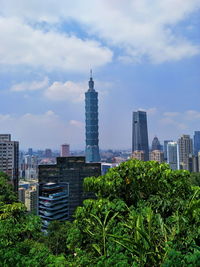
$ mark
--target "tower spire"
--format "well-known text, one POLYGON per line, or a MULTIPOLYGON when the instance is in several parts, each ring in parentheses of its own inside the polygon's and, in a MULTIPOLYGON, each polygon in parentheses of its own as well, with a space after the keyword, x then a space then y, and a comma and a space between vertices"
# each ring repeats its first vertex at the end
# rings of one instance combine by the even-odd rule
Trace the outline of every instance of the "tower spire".
POLYGON ((90 79, 88 83, 89 84, 89 88, 90 92, 92 90, 94 90, 94 82, 92 76, 92 69, 90 69, 90 79))

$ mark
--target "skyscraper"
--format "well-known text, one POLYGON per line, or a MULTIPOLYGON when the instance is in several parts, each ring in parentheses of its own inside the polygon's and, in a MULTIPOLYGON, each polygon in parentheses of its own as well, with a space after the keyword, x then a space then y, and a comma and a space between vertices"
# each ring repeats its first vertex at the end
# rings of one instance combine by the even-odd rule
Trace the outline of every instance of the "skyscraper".
POLYGON ((178 139, 179 153, 180 165, 180 169, 190 170, 189 169, 189 155, 193 153, 193 143, 191 137, 190 139, 190 135, 183 135, 178 139))
POLYGON ((199 151, 200 151, 200 131, 195 131, 194 134, 194 140, 193 138, 194 142, 194 155, 197 156, 199 151))
POLYGON ((70 145, 68 144, 62 144, 61 147, 61 151, 60 156, 62 157, 66 157, 70 155, 70 145))
POLYGON ((146 112, 144 111, 136 111, 138 112, 133 112, 133 118, 132 137, 132 153, 135 151, 144 151, 145 155, 144 156, 144 160, 147 161, 149 160, 149 153, 148 136, 147 123, 147 119, 146 112))
POLYGON ((178 170, 179 168, 179 153, 178 146, 177 142, 168 142, 167 145, 167 162, 172 170, 178 170))
POLYGON ((14 190, 17 191, 18 189, 18 179, 19 173, 18 175, 19 169, 19 142, 15 141, 11 141, 11 135, 9 134, 0 134, 0 171, 5 172, 11 179, 11 181, 14 187, 14 190))
POLYGON ((89 88, 87 92, 85 94, 85 105, 86 125, 86 162, 99 162, 100 160, 99 147, 98 142, 99 144, 98 133, 98 93, 95 91, 94 86, 94 82, 92 76, 92 71, 91 74, 89 82, 89 88))
POLYGON ((164 159, 167 163, 167 145, 169 142, 173 142, 173 140, 164 140, 164 159))
POLYGON ((152 151, 157 150, 161 150, 161 147, 160 142, 157 136, 155 136, 152 142, 152 151))

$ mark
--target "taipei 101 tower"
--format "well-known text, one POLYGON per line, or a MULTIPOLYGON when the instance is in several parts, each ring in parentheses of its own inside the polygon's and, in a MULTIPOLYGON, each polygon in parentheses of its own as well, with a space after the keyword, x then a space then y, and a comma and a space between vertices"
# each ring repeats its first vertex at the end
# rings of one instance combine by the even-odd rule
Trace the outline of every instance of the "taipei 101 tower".
POLYGON ((86 162, 99 162, 100 160, 99 147, 98 142, 99 144, 98 133, 98 93, 95 91, 94 86, 94 82, 92 76, 92 71, 90 71, 89 89, 88 90, 85 94, 85 105, 86 125, 86 162))

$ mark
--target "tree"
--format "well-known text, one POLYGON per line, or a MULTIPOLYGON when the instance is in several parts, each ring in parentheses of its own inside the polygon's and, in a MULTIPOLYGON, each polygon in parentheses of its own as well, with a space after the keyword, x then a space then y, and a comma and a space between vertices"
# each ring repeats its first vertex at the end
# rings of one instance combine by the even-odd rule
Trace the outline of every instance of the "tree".
POLYGON ((13 187, 9 180, 9 178, 5 173, 1 172, 0 173, 0 202, 3 202, 8 204, 14 202, 14 201, 16 202, 18 198, 17 199, 17 194, 13 191, 13 187))

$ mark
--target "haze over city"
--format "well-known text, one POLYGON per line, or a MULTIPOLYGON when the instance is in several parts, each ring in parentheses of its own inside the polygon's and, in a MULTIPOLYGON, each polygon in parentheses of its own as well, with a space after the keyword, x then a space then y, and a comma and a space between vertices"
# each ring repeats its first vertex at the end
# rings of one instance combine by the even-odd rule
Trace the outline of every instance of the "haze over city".
POLYGON ((176 139, 183 133, 192 135, 195 130, 200 130, 199 86, 200 82, 200 11, 200 0, 172 0, 153 1, 150 6, 148 0, 124 1, 114 0, 88 1, 48 1, 42 2, 37 0, 3 1, 1 2, 0 23, 0 76, 1 82, 0 89, 0 115, 1 133, 11 133, 14 139, 20 141, 20 149, 31 147, 35 149, 50 147, 56 149, 64 142, 70 143, 72 149, 84 149, 85 143, 85 122, 84 93, 88 88, 89 70, 93 68, 93 77, 95 84, 95 89, 99 94, 99 132, 100 148, 131 148, 132 111, 140 109, 147 111, 150 143, 156 134, 162 142, 165 139, 176 139))

